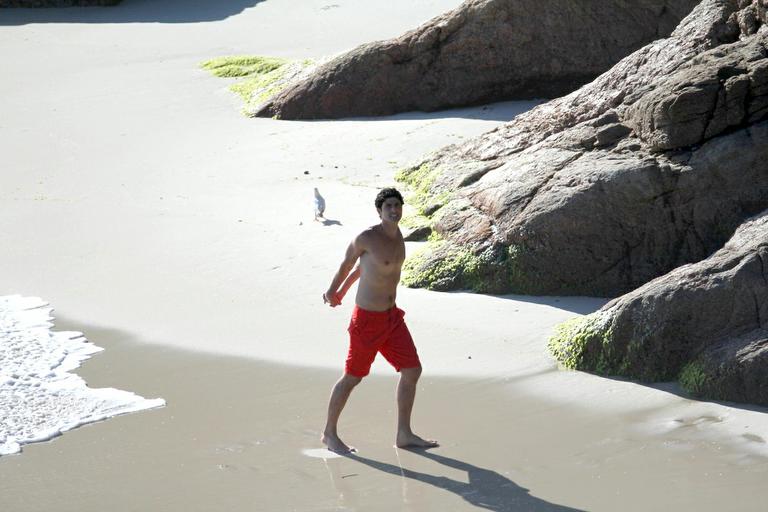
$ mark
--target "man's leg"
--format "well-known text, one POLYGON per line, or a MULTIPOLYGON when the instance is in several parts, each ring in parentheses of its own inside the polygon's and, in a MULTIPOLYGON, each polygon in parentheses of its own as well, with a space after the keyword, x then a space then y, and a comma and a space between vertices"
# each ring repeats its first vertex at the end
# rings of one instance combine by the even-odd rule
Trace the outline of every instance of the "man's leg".
POLYGON ((341 441, 338 435, 337 426, 340 415, 354 387, 361 382, 362 378, 345 373, 336 383, 333 389, 329 400, 327 420, 323 435, 321 439, 323 443, 327 446, 329 450, 339 453, 348 453, 354 450, 341 441))
POLYGON ((400 372, 401 374, 397 389, 398 423, 396 441, 396 446, 401 447, 434 447, 439 445, 435 440, 426 440, 414 434, 411 427, 411 415, 414 403, 418 380, 421 374, 422 368, 419 366, 411 368, 402 368, 400 372))

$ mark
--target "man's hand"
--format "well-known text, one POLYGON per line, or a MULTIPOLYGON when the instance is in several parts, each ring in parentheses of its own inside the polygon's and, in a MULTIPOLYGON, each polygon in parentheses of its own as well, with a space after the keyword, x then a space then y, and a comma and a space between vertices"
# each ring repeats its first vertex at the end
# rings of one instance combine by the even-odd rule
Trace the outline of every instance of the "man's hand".
POLYGON ((335 307, 341 305, 341 299, 338 294, 334 292, 330 293, 327 292, 323 294, 323 301, 328 304, 332 307, 335 307))

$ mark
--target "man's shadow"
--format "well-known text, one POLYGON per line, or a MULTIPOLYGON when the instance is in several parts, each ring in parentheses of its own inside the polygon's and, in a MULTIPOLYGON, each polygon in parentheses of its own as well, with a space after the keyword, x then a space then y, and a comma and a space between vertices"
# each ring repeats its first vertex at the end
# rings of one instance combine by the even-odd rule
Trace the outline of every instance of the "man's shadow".
POLYGON ((337 225, 341 226, 342 224, 340 221, 331 219, 323 218, 322 219, 321 223, 322 221, 323 226, 330 226, 337 225))
POLYGON ((423 482, 456 494, 474 506, 496 512, 540 511, 565 512, 581 512, 580 509, 554 504, 530 495, 529 490, 518 485, 497 472, 482 468, 428 451, 413 449, 408 451, 422 456, 441 464, 467 473, 468 483, 441 476, 436 476, 411 470, 405 468, 363 457, 355 453, 347 455, 348 458, 384 472, 423 482))

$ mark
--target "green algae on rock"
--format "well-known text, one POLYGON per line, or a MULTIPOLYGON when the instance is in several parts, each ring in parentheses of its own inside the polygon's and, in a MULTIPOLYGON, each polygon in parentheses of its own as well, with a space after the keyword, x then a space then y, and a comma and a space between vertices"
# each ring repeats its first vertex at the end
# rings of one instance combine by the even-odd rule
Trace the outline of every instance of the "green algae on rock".
POLYGON ((405 261, 403 268, 402 284, 409 287, 424 288, 435 291, 468 290, 480 293, 500 293, 513 287, 510 280, 514 274, 510 270, 511 261, 506 251, 499 247, 489 247, 476 251, 444 239, 437 232, 433 232, 426 246, 405 261))
POLYGON ((565 368, 572 369, 593 371, 599 374, 612 374, 620 372, 622 364, 617 365, 613 356, 613 331, 611 327, 611 314, 601 311, 587 316, 573 318, 555 327, 555 334, 548 340, 548 348, 553 355, 565 368))
POLYGON ((445 190, 435 189, 435 183, 441 175, 442 171, 439 166, 434 166, 429 163, 424 163, 414 167, 399 170, 395 175, 395 180, 406 185, 408 189, 407 202, 415 208, 422 216, 430 218, 444 205, 451 199, 451 191, 445 190))
POLYGON ((294 80, 317 65, 314 61, 307 59, 300 61, 261 56, 229 56, 215 58, 201 63, 201 68, 208 70, 217 77, 243 79, 229 86, 231 90, 241 96, 245 103, 243 110, 245 114, 251 116, 264 103, 283 90, 294 80))
POLYGON ((433 235, 427 246, 407 260, 404 265, 402 283, 409 287, 421 287, 436 291, 455 289, 472 280, 473 274, 477 271, 478 261, 469 251, 456 248, 444 240, 436 239, 433 235), (439 255, 439 260, 435 261, 435 255, 439 255))
POLYGON ((678 380, 681 386, 689 393, 694 396, 702 396, 704 391, 706 388, 709 377, 703 365, 698 361, 690 361, 681 371, 678 380))

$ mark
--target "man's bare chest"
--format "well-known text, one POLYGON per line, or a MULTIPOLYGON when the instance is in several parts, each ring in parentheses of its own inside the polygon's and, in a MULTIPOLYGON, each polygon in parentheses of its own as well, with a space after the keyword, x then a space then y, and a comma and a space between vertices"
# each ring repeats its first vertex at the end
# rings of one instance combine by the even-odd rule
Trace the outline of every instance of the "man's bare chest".
POLYGON ((405 258, 405 248, 403 242, 399 243, 377 244, 372 246, 366 254, 367 258, 369 264, 376 267, 382 272, 397 271, 401 268, 405 258))

